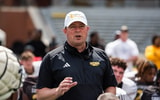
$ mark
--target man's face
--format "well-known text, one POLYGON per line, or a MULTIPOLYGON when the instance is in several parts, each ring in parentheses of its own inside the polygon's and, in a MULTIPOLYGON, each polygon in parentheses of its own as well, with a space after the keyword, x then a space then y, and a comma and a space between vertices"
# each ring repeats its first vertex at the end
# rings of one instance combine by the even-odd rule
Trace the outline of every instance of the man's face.
POLYGON ((33 64, 32 66, 33 60, 34 59, 30 58, 26 60, 21 60, 21 64, 23 65, 25 69, 28 69, 32 68, 33 64))
POLYGON ((81 22, 76 22, 72 23, 69 27, 67 27, 63 30, 67 37, 67 40, 70 45, 74 47, 77 46, 83 45, 86 41, 89 29, 90 28, 81 22))
POLYGON ((122 80, 124 73, 124 69, 120 67, 119 67, 116 65, 112 65, 112 68, 115 76, 118 83, 118 84, 122 82, 122 80))
POLYGON ((128 31, 122 31, 120 35, 120 37, 122 41, 126 41, 128 38, 128 31))

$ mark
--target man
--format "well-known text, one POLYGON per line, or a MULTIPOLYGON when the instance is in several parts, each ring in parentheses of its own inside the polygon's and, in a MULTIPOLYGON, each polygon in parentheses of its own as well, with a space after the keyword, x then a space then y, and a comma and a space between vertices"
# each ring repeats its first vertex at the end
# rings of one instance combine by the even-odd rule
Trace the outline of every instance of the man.
POLYGON ((23 84, 22 89, 23 91, 22 92, 27 95, 27 96, 29 99, 30 100, 34 99, 32 98, 36 96, 33 95, 36 95, 35 90, 36 92, 35 86, 36 88, 37 79, 39 72, 41 61, 34 61, 35 56, 34 55, 31 51, 25 51, 21 54, 20 58, 20 62, 22 65, 22 73, 23 75, 22 80, 23 84))
POLYGON ((111 63, 113 71, 115 75, 116 79, 118 83, 118 87, 124 90, 126 93, 129 99, 127 100, 134 100, 135 97, 137 92, 137 87, 135 83, 133 83, 135 82, 129 79, 124 77, 124 72, 127 66, 125 61, 121 59, 117 58, 110 58, 111 63))
POLYGON ((127 26, 123 25, 122 27, 121 25, 121 29, 120 38, 116 40, 112 43, 113 47, 112 45, 112 50, 110 54, 112 58, 113 57, 117 57, 122 59, 126 61, 127 63, 127 69, 125 71, 125 76, 129 77, 133 77, 135 74, 132 69, 133 69, 133 62, 137 60, 139 53, 139 51, 136 43, 132 40, 128 38, 128 34, 129 30, 127 26))
POLYGON ((91 34, 89 36, 89 44, 93 46, 101 49, 104 50, 104 46, 102 44, 100 40, 99 33, 95 31, 91 32, 91 34))
POLYGON ((24 77, 22 78, 30 77, 28 76, 34 77, 38 77, 40 67, 41 61, 34 61, 35 56, 34 55, 32 52, 28 51, 24 51, 21 55, 20 58, 20 62, 22 65, 22 72, 24 77))
POLYGON ((43 31, 40 29, 36 29, 32 31, 30 35, 31 35, 31 40, 30 40, 24 45, 26 46, 24 47, 29 46, 32 48, 33 52, 36 57, 40 57, 43 58, 46 53, 46 49, 47 47, 46 46, 41 39, 42 39, 43 31))
POLYGON ((116 93, 115 87, 117 83, 108 58, 104 51, 100 49, 89 46, 86 41, 89 29, 87 22, 86 16, 82 12, 78 11, 71 11, 66 15, 64 23, 64 27, 63 31, 66 35, 67 39, 64 45, 57 48, 47 54, 44 58, 41 65, 38 82, 37 87, 37 94, 38 100, 92 100, 96 100, 99 95, 103 92, 110 92, 114 94, 116 93))
POLYGON ((146 58, 156 64, 157 68, 160 69, 160 35, 154 35, 152 38, 152 45, 148 45, 145 49, 145 53, 144 53, 146 58))

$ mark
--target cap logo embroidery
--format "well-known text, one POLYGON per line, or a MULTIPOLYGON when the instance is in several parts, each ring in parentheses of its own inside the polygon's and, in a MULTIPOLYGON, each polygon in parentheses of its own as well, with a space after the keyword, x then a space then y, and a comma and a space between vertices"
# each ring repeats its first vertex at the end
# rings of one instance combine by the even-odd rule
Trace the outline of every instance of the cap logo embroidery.
POLYGON ((95 67, 100 65, 100 62, 91 62, 89 63, 90 65, 95 67))
POLYGON ((84 17, 79 14, 70 14, 70 17, 71 19, 76 18, 82 18, 84 17))

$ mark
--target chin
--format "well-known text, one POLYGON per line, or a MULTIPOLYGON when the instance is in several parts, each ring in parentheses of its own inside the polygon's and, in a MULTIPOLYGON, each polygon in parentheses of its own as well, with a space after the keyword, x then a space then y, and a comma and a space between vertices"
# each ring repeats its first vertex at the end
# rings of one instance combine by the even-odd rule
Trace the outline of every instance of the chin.
POLYGON ((84 43, 75 43, 76 46, 80 46, 84 43))

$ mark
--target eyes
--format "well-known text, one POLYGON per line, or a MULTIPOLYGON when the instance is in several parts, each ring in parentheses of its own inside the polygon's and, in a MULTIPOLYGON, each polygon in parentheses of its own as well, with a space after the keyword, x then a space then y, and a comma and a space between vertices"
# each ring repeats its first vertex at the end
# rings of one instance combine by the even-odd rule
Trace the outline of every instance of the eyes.
POLYGON ((82 30, 86 27, 85 26, 84 24, 80 25, 70 25, 68 28, 72 30, 74 30, 78 29, 82 30))
POLYGON ((114 73, 118 73, 119 75, 123 75, 124 73, 125 72, 115 70, 114 68, 113 71, 114 73))

